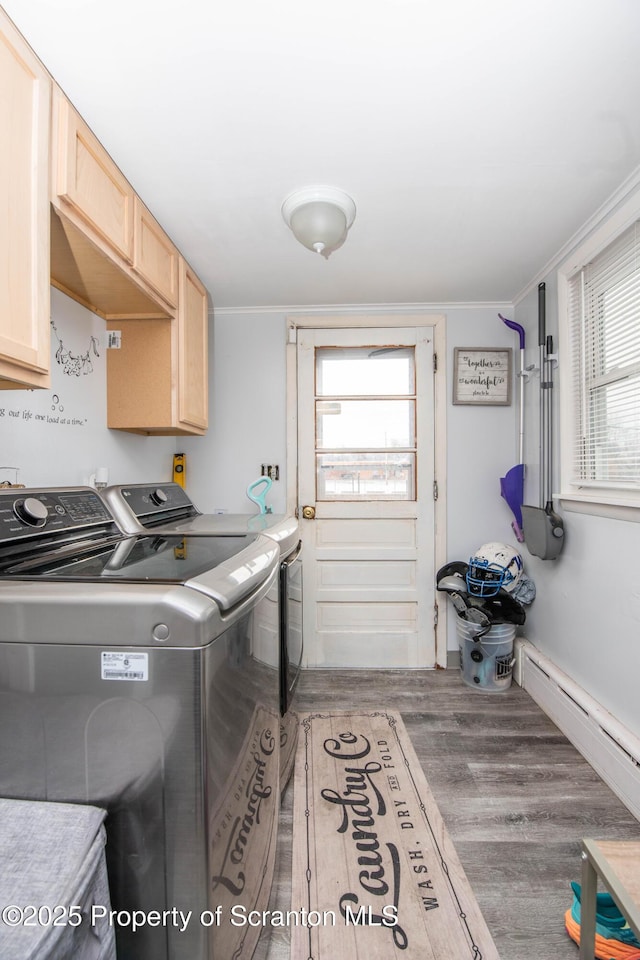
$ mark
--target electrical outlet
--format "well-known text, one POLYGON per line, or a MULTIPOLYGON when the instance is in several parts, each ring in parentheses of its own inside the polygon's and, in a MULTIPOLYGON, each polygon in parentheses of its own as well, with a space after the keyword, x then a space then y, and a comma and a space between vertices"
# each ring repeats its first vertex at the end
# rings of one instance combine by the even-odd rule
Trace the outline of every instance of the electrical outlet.
POLYGON ((279 465, 261 464, 261 476, 266 476, 275 481, 279 480, 279 465))

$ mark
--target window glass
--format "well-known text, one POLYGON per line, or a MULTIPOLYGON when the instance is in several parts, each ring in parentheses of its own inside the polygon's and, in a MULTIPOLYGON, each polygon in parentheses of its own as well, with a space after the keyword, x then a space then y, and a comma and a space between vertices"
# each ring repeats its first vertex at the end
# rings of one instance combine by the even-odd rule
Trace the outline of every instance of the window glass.
POLYGON ((360 399, 356 400, 327 401, 319 400, 316 405, 317 447, 321 449, 358 449, 399 447, 404 448, 413 447, 415 443, 414 430, 415 400, 360 399))
POLYGON ((415 500, 416 427, 415 368, 414 349, 410 347, 389 345, 383 347, 345 348, 320 348, 316 350, 316 482, 317 500, 415 500))
POLYGON ((316 390, 318 396, 334 396, 375 395, 400 396, 415 394, 415 381, 413 348, 407 347, 389 346, 385 347, 346 348, 324 348, 316 350, 316 390))
POLYGON ((317 500, 414 500, 415 453, 325 453, 317 454, 317 500))
POLYGON ((605 485, 640 490, 640 321, 640 231, 636 223, 569 279, 569 305, 574 415, 575 430, 570 482, 578 487, 605 485))

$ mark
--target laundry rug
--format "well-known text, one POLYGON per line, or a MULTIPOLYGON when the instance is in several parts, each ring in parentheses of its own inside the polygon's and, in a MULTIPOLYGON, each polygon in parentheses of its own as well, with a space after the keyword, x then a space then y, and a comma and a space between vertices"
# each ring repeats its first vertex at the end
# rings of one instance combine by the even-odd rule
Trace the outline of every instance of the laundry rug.
POLYGON ((302 714, 294 783, 292 906, 287 925, 291 927, 291 960, 468 960, 499 960, 498 954, 444 824, 399 714, 382 711, 368 713, 302 714))

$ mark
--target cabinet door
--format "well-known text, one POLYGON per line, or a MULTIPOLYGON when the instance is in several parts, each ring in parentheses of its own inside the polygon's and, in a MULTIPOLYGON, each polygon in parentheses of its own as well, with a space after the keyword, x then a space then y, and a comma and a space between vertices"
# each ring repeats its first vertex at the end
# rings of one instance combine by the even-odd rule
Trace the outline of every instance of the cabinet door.
POLYGON ((61 92, 57 92, 58 136, 56 163, 55 190, 58 196, 68 204, 118 253, 130 263, 133 259, 133 217, 134 195, 133 190, 111 158, 86 124, 61 92))
POLYGON ((133 269, 145 280, 165 299, 168 304, 175 307, 178 301, 178 251, 149 211, 136 195, 134 202, 134 250, 133 269))
POLYGON ((180 424, 195 428, 194 432, 206 430, 208 421, 208 311, 206 290, 186 262, 181 257, 180 266, 180 304, 178 318, 178 418, 180 424))
POLYGON ((0 152, 0 337, 0 387, 49 387, 50 339, 49 316, 49 128, 51 81, 47 72, 0 8, 0 117, 0 141, 4 145, 0 152))

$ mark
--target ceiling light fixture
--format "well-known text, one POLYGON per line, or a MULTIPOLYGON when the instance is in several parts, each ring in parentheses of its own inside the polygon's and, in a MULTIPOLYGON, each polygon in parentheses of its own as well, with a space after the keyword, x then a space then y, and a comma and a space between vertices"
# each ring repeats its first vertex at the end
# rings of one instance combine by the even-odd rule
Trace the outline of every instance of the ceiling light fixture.
POLYGON ((287 197, 282 206, 282 212, 284 219, 298 240, 307 248, 328 258, 331 252, 343 243, 355 217, 356 209, 355 204, 351 197, 339 189, 325 186, 303 188, 296 191, 287 197))

